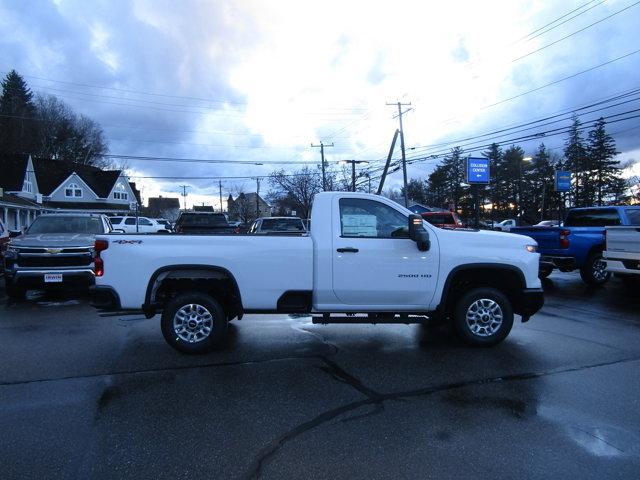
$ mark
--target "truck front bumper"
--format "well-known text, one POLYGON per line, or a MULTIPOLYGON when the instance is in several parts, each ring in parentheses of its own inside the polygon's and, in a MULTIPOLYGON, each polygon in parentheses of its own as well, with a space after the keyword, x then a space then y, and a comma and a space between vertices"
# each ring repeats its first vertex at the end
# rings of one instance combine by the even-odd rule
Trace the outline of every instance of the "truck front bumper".
POLYGON ((516 308, 516 312, 522 316, 522 321, 524 322, 528 321, 530 317, 541 309, 544 303, 544 293, 542 288, 522 289, 517 307, 516 308))
POLYGON ((79 268, 77 269, 18 269, 5 271, 6 282, 11 284, 17 287, 29 289, 29 288, 36 289, 51 288, 71 286, 92 286, 95 282, 95 275, 92 268, 79 268), (45 282, 45 274, 62 274, 62 282, 53 282, 51 283, 45 282))

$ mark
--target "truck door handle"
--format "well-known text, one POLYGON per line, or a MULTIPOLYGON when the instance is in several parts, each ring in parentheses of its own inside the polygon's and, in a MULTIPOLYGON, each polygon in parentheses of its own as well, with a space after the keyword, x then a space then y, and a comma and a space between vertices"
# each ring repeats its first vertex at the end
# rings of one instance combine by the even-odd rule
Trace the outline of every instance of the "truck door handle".
POLYGON ((359 252, 359 249, 351 247, 344 247, 340 248, 337 248, 337 252, 342 253, 355 253, 359 252))

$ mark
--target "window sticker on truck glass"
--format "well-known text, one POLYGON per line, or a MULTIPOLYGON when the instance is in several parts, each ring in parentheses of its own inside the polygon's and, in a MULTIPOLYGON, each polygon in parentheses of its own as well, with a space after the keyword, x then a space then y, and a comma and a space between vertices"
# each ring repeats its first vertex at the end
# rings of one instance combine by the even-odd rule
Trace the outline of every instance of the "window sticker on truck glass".
POLYGON ((373 237, 377 236, 377 217, 374 215, 367 215, 347 214, 341 216, 342 226, 342 234, 346 236, 360 236, 373 237))

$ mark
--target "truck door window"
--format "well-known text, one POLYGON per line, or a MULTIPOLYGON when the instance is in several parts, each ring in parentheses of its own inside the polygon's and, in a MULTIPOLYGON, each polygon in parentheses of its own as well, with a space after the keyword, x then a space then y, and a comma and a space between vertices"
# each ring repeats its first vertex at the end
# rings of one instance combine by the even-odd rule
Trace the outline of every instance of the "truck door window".
POLYGON ((144 218, 140 217, 142 218, 139 218, 139 225, 146 226, 151 226, 152 224, 148 219, 144 218))
POLYGON ((135 218, 131 217, 125 219, 125 225, 135 225, 135 218))
POLYGON ((341 231, 341 237, 376 238, 408 238, 408 218, 404 215, 387 205, 373 200, 352 198, 344 198, 339 200, 341 231))

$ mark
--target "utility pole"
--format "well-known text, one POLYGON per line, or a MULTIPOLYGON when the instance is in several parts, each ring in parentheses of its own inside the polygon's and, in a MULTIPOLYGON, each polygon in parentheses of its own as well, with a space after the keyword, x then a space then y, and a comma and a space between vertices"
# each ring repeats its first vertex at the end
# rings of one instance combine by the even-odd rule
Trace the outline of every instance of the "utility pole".
MULTIPOLYGON (((352 191, 355 192, 356 190, 356 174, 355 165, 358 164, 367 164, 370 162, 363 160, 342 160, 338 163, 350 163, 352 167, 352 191)), ((370 186, 369 188, 370 191, 370 186)), ((370 181, 369 184, 370 185, 370 181)))
POLYGON ((186 212, 187 208, 186 201, 187 194, 186 189, 191 187, 188 185, 182 185, 180 186, 183 190, 183 191, 182 195, 184 200, 184 209, 186 212))
POLYGON ((260 178, 256 176, 256 219, 260 217, 259 202, 260 181, 260 178))
POLYGON ((311 144, 311 147, 319 147, 321 152, 321 157, 322 175, 323 191, 327 191, 326 184, 325 160, 324 157, 324 148, 327 147, 334 147, 334 144, 332 143, 329 145, 324 145, 322 141, 321 141, 319 145, 317 145, 311 144))
POLYGON ((222 183, 220 179, 219 181, 219 193, 220 207, 220 211, 222 214, 224 210, 223 209, 222 190, 222 183))
POLYGON ((398 110, 398 115, 400 127, 400 137, 401 145, 402 161, 403 173, 404 195, 404 199, 405 207, 409 206, 408 205, 407 186, 407 177, 406 162, 405 145, 403 128, 402 115, 410 110, 402 111, 402 106, 410 106, 412 103, 405 103, 398 102, 394 103, 387 103, 386 105, 397 106, 398 110))

